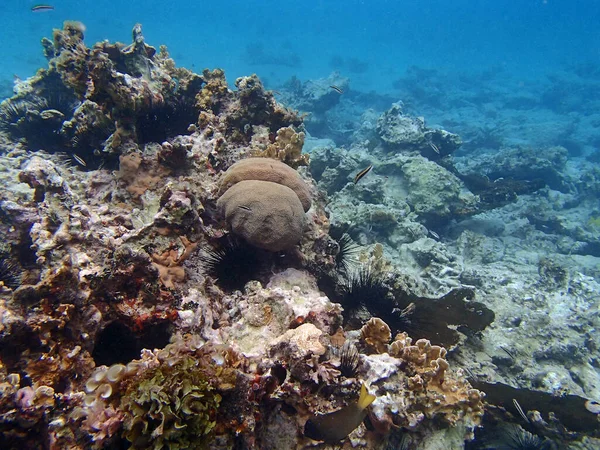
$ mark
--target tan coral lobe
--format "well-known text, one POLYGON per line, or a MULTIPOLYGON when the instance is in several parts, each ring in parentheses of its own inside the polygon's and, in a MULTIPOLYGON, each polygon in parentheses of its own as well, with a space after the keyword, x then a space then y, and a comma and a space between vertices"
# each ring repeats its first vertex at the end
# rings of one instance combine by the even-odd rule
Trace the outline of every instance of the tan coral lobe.
POLYGON ((217 207, 235 234, 241 236, 254 246, 271 251, 278 251, 291 248, 301 239, 305 222, 304 211, 301 203, 294 191, 288 187, 275 183, 265 181, 248 180, 237 183, 226 191, 217 202, 217 207))
POLYGON ((221 182, 219 193, 221 195, 238 182, 245 180, 258 180, 271 182, 286 186, 294 191, 302 204, 304 211, 308 211, 311 206, 311 195, 308 188, 296 170, 281 162, 270 158, 247 158, 232 165, 225 174, 221 182))
POLYGON ((372 317, 361 329, 361 339, 367 346, 371 350, 377 353, 384 353, 387 348, 387 344, 391 338, 391 331, 388 325, 380 318, 372 317))

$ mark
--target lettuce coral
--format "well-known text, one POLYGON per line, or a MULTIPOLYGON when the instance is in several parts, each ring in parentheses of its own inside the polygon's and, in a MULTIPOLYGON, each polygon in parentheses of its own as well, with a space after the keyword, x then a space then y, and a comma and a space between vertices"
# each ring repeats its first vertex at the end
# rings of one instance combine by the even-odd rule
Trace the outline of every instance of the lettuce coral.
POLYGON ((212 383, 213 375, 209 369, 198 363, 196 359, 186 355, 172 365, 164 364, 143 374, 142 378, 133 382, 122 396, 121 407, 125 413, 124 426, 124 435, 132 444, 132 449, 149 448, 158 450, 163 448, 176 449, 202 449, 207 447, 216 422, 216 417, 221 398, 212 383))

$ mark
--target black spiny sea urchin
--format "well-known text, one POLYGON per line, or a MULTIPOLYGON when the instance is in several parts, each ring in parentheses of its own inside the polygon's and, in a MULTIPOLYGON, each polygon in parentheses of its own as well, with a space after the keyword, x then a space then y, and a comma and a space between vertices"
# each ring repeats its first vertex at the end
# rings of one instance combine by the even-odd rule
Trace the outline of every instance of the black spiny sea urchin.
POLYGON ((343 376, 347 378, 352 378, 356 377, 360 363, 360 356, 358 351, 354 345, 347 342, 341 347, 339 356, 340 360, 340 365, 339 369, 343 376))
POLYGON ((410 440, 407 435, 403 428, 398 428, 391 431, 389 435, 385 446, 385 450, 409 450, 409 446, 410 440))
POLYGON ((340 302, 344 308, 344 313, 346 320, 351 318, 362 312, 369 312, 371 316, 375 316, 384 318, 392 312, 393 304, 387 300, 389 290, 384 284, 382 276, 378 274, 369 266, 363 266, 347 278, 343 286, 340 302))
POLYGON ((224 244, 220 248, 207 250, 201 255, 201 260, 204 274, 210 276, 216 280, 216 284, 226 291, 242 290, 247 282, 258 278, 262 265, 261 256, 262 252, 238 240, 226 240, 224 244))
POLYGON ((358 252, 360 248, 352 239, 346 232, 337 240, 339 246, 339 250, 335 258, 336 264, 337 269, 348 273, 351 267, 355 262, 353 258, 358 252))
POLYGON ((503 430, 502 437, 502 445, 500 448, 507 450, 550 450, 551 446, 550 441, 541 438, 525 430, 521 427, 517 425, 512 425, 507 427, 503 430))
POLYGON ((17 122, 26 115, 27 111, 32 109, 35 110, 39 110, 42 105, 42 102, 35 102, 23 99, 14 99, 10 98, 3 101, 0 105, 0 130, 11 132, 16 132, 17 122))
POLYGON ((160 143, 175 136, 188 133, 188 127, 197 121, 199 112, 196 108, 194 102, 183 96, 167 102, 157 104, 153 104, 143 109, 137 114, 135 122, 138 142, 144 144, 152 142, 156 142, 160 143))
POLYGON ((17 289, 21 284, 22 274, 22 270, 19 266, 9 259, 8 255, 3 252, 0 255, 0 281, 7 287, 13 290, 17 289))
POLYGON ((32 151, 42 149, 52 152, 63 151, 66 143, 64 135, 60 133, 63 123, 72 118, 75 110, 80 104, 74 93, 65 89, 49 89, 39 93, 35 97, 32 93, 26 98, 13 98, 5 100, 0 105, 0 129, 8 132, 15 138, 25 138, 28 146, 32 151))

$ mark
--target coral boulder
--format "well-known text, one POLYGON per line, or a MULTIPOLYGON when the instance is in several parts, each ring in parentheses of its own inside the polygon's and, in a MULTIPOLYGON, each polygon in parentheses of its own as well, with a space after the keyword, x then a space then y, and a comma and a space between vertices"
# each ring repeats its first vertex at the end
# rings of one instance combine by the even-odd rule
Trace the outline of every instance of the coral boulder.
POLYGON ((311 207, 311 195, 308 187, 297 172, 285 164, 271 158, 249 158, 238 162, 229 168, 222 179, 219 192, 221 195, 217 202, 217 207, 235 234, 242 237, 249 243, 257 247, 271 251, 279 251, 289 249, 299 242, 302 236, 306 220, 305 213, 311 207))
POLYGON ((305 222, 305 216, 302 204, 293 190, 286 186, 271 182, 255 180, 246 180, 237 183, 226 191, 218 200, 217 206, 234 233, 242 237, 251 244, 257 247, 272 251, 286 250, 294 246, 301 239, 305 222))
POLYGON ((304 211, 309 211, 311 204, 311 195, 308 188, 296 170, 281 162, 271 158, 247 158, 236 163, 229 168, 222 179, 219 193, 222 194, 233 185, 244 180, 256 180, 267 181, 283 185, 293 190, 302 204, 304 211))

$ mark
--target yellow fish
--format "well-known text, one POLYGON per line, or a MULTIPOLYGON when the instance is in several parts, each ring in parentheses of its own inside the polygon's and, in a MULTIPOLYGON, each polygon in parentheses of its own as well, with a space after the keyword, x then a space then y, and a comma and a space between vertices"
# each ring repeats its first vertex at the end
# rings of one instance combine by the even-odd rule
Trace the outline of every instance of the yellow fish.
POLYGON ((339 410, 326 414, 314 416, 306 422, 304 429, 304 435, 310 439, 332 443, 338 442, 348 436, 353 430, 357 428, 367 415, 367 407, 377 398, 368 392, 364 384, 361 387, 360 397, 356 403, 349 405, 339 410))

